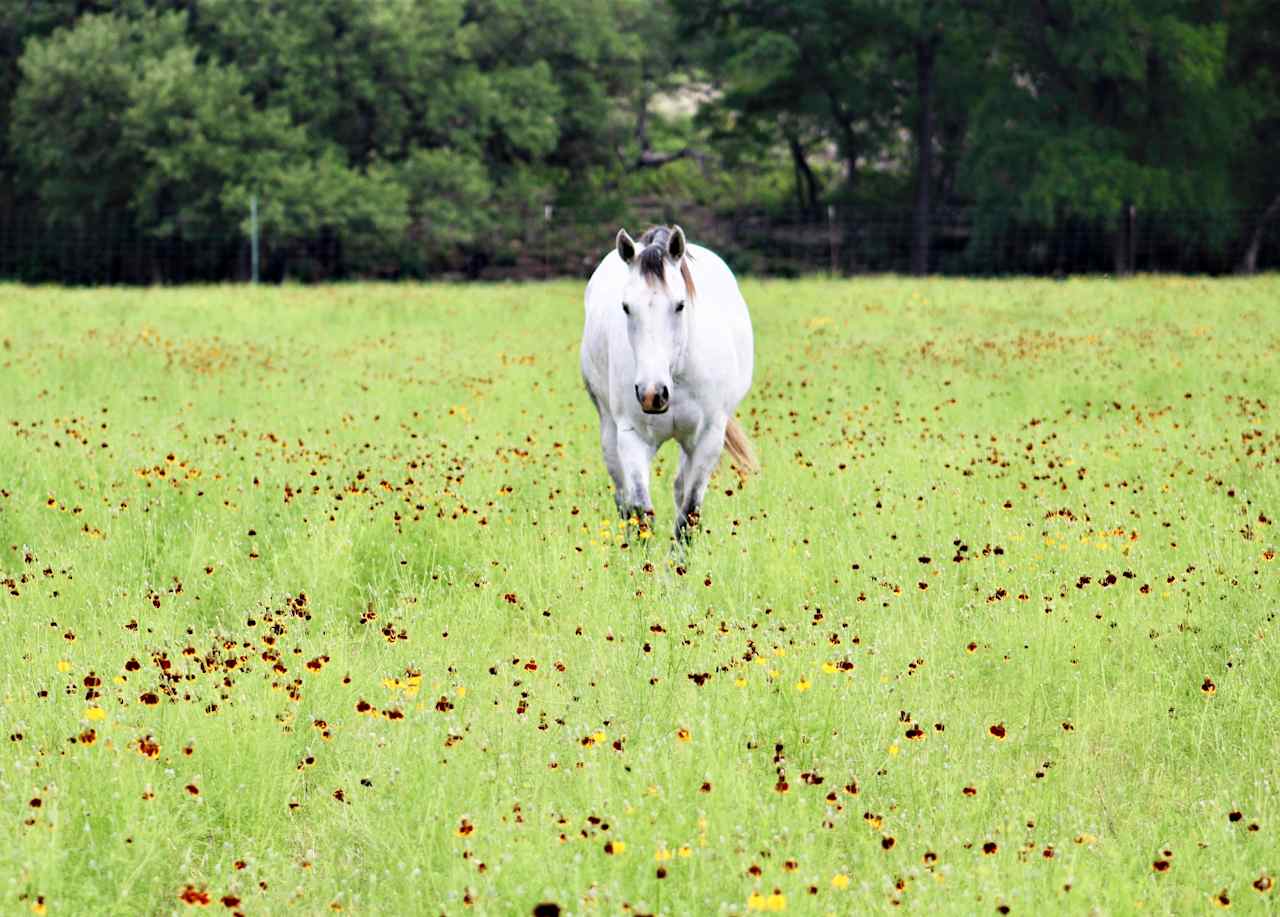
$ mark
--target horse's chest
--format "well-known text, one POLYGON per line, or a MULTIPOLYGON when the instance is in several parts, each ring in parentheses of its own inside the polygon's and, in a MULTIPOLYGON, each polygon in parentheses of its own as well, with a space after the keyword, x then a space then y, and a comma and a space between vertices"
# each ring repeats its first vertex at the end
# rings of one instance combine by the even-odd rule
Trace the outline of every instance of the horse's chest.
POLYGON ((689 399, 682 399, 677 395, 668 411, 660 415, 648 415, 641 413, 635 418, 636 429, 643 431, 651 442, 658 445, 672 438, 684 442, 694 439, 704 422, 705 413, 697 402, 689 399))

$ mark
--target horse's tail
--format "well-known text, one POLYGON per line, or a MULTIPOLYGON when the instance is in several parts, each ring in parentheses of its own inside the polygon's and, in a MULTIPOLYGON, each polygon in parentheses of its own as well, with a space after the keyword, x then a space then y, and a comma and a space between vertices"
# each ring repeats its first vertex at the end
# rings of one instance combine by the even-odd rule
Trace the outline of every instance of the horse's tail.
POLYGON ((731 417, 726 425, 724 446, 732 460, 743 473, 756 473, 761 470, 752 444, 742 427, 735 417, 731 417))

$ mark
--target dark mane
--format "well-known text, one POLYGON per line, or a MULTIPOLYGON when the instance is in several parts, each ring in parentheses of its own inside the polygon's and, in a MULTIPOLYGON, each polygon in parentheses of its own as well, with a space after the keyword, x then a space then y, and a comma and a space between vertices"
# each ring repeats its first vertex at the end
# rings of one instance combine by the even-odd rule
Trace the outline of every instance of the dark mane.
MULTIPOLYGON (((642 234, 639 240, 642 249, 638 255, 640 271, 651 283, 660 283, 666 285, 665 269, 667 245, 671 234, 670 227, 661 225, 652 227, 642 234)), ((679 268, 690 298, 694 297, 695 289, 687 261, 687 255, 680 260, 679 268)))
POLYGON ((668 226, 661 225, 652 227, 642 234, 639 240, 642 246, 659 245, 665 250, 671 231, 668 226))
POLYGON ((665 245, 650 245, 641 250, 639 260, 641 274, 655 282, 665 284, 665 262, 666 258, 665 245))

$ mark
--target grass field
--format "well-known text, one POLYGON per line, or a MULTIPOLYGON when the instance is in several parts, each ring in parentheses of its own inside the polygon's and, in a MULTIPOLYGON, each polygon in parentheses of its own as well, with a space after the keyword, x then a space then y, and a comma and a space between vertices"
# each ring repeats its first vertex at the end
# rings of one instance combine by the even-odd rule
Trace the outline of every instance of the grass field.
POLYGON ((615 518, 591 409, 577 374, 582 284, 105 290, 0 287, 0 719, 0 913, 220 913, 529 914, 541 902, 575 913, 1085 912, 1274 910, 1280 873, 1280 423, 1280 278, 1213 280, 1156 277, 1131 280, 745 282, 757 333, 757 379, 739 414, 760 453, 764 473, 744 481, 726 465, 711 484, 699 539, 685 556, 670 549, 672 451, 660 454, 654 487, 660 537, 644 541, 615 518))

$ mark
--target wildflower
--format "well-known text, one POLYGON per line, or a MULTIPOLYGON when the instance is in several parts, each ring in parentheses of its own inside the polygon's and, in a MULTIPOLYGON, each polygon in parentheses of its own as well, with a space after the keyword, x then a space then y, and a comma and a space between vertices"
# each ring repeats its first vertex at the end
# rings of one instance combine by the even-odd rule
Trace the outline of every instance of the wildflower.
POLYGON ((95 706, 86 709, 85 718, 91 721, 98 721, 102 720, 106 717, 106 713, 102 708, 95 706))
POLYGON ((831 886, 838 890, 843 890, 848 887, 850 880, 846 874, 838 873, 831 880, 831 886))
POLYGON ((179 895, 179 899, 189 906, 195 906, 204 907, 209 905, 211 901, 211 897, 206 891, 197 889, 190 885, 186 885, 179 895))
POLYGON ((808 691, 812 684, 805 678, 803 677, 796 683, 795 687, 797 691, 802 693, 808 691))

